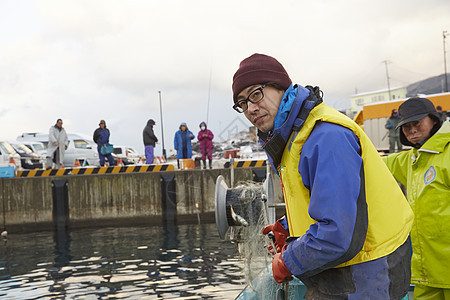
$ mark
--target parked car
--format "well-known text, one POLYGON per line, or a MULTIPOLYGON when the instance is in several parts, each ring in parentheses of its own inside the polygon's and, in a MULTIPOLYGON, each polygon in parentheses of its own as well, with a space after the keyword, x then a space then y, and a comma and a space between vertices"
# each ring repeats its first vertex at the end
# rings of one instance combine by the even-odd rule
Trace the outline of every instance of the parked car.
POLYGON ((22 141, 21 142, 25 141, 29 141, 40 142, 45 145, 43 146, 46 148, 47 148, 48 142, 48 134, 44 133, 41 133, 34 132, 30 133, 24 133, 15 139, 18 141, 22 141))
POLYGON ((25 169, 30 169, 43 168, 43 158, 29 149, 29 148, 20 142, 14 141, 9 141, 9 143, 20 156, 21 164, 22 168, 25 169))
POLYGON ((122 158, 122 159, 125 165, 125 161, 124 159, 127 159, 130 163, 131 164, 137 164, 140 159, 142 163, 144 161, 144 157, 137 152, 133 147, 125 146, 114 146, 114 151, 113 153, 118 157, 122 158))
POLYGON ((10 164, 10 158, 14 158, 14 162, 17 167, 17 168, 21 168, 21 161, 20 156, 14 149, 7 141, 0 141, 0 166, 9 166, 10 164))
POLYGON ((124 165, 131 165, 135 163, 128 158, 127 157, 119 157, 117 154, 113 153, 112 153, 112 158, 113 156, 115 165, 117 165, 119 158, 121 158, 124 165))
POLYGON ((29 148, 29 149, 43 158, 45 158, 47 154, 47 149, 43 142, 29 141, 21 141, 21 143, 22 143, 29 148))
MULTIPOLYGON (((67 167, 73 167, 77 159, 81 165, 99 166, 99 159, 97 150, 97 146, 90 137, 88 137, 82 134, 72 133, 68 133, 69 144, 65 152, 64 157, 63 164, 67 167)), ((25 133, 18 137, 17 138, 18 141, 37 141, 45 144, 46 146, 48 143, 48 134, 42 133, 25 133)))

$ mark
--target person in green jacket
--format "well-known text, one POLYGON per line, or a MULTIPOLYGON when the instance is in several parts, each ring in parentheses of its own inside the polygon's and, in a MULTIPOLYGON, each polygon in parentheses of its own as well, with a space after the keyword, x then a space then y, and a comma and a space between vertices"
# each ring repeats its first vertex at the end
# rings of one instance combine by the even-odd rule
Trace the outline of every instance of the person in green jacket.
POLYGON ((411 234, 411 238, 413 250, 411 266, 412 270, 411 282, 415 284, 414 299, 425 299, 429 300, 442 299, 450 299, 450 121, 441 122, 432 102, 425 98, 411 98, 404 102, 399 108, 400 121, 398 125, 400 129, 400 138, 403 145, 413 147, 408 151, 392 154, 383 159, 395 178, 407 188, 407 197, 415 215, 415 219, 411 234))

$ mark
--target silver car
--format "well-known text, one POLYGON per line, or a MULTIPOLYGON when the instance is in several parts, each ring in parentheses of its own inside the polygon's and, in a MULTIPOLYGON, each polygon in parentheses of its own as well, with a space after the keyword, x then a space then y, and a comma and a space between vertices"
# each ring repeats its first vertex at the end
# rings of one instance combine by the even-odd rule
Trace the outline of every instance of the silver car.
MULTIPOLYGON (((99 166, 99 159, 98 155, 97 146, 90 138, 84 135, 75 133, 68 133, 69 144, 64 154, 64 158, 63 163, 65 167, 73 167, 77 159, 81 165, 95 166, 99 166)), ((25 141, 37 141, 42 143, 46 145, 48 144, 48 134, 44 133, 25 133, 18 137, 17 136, 17 140, 22 142, 25 141)))
POLYGON ((10 164, 10 159, 12 158, 17 168, 21 168, 21 160, 20 156, 14 149, 7 141, 0 141, 0 166, 9 166, 10 164))

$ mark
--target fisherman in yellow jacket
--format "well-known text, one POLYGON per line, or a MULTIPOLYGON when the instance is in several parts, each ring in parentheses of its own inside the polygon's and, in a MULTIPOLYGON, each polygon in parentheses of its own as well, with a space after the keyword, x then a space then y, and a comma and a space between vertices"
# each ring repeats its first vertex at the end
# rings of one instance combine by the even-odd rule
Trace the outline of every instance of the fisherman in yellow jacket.
POLYGON ((275 58, 261 54, 255 54, 242 61, 233 78, 233 107, 238 113, 243 113, 250 122, 258 128, 258 135, 271 164, 281 178, 286 208, 286 218, 266 227, 262 233, 274 232, 276 252, 272 261, 273 278, 280 283, 293 275, 301 279, 307 288, 305 299, 345 299, 352 300, 371 299, 375 300, 402 299, 408 291, 410 280, 410 241, 408 237, 413 223, 413 213, 398 185, 368 138, 357 124, 341 113, 323 103, 320 88, 293 84, 285 69, 275 58))
POLYGON ((412 282, 415 283, 414 299, 439 300, 450 300, 450 121, 441 122, 432 102, 425 98, 411 98, 404 102, 399 108, 400 121, 398 125, 400 129, 400 138, 403 145, 412 146, 411 150, 390 155, 384 158, 388 167, 396 179, 407 188, 407 197, 415 215, 415 221, 411 233, 413 251, 412 260, 412 282))

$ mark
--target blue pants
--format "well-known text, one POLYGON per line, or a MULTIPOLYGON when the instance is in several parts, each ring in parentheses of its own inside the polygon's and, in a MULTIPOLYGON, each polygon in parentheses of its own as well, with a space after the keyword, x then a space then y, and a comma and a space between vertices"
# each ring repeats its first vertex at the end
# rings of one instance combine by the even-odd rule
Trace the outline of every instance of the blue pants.
POLYGON ((101 146, 98 146, 98 153, 100 162, 100 166, 104 166, 105 164, 105 157, 107 158, 110 166, 111 166, 115 165, 113 156, 111 154, 103 155, 101 152, 101 146))
POLYGON ((154 160, 154 146, 148 145, 146 145, 145 148, 146 165, 147 164, 153 164, 154 160))

